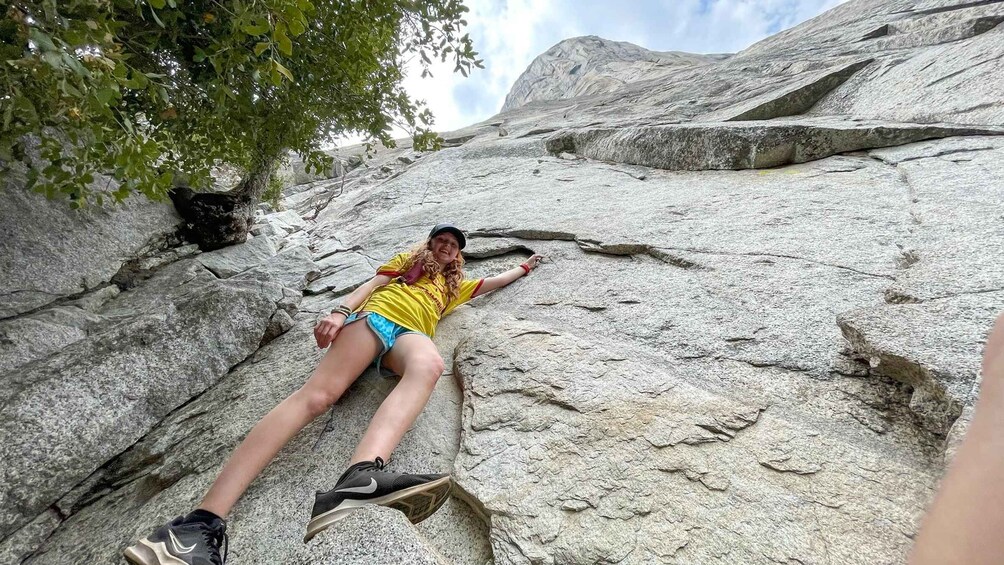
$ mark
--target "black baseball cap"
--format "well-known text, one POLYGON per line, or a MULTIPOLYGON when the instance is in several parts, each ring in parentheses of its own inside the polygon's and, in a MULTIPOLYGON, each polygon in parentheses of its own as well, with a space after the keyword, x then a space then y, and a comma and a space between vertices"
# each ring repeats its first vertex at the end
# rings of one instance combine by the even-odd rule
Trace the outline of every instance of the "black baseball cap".
POLYGON ((435 226, 430 233, 428 237, 430 239, 441 233, 445 232, 450 233, 456 237, 459 244, 460 249, 464 248, 466 244, 466 238, 463 232, 452 224, 447 223, 443 223, 435 226))

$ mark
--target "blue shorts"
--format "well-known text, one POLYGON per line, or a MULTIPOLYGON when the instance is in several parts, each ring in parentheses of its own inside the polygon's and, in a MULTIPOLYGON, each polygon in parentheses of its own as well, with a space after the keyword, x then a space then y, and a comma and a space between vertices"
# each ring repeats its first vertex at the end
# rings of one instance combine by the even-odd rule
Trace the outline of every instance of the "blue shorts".
POLYGON ((381 373, 381 361, 383 356, 390 351, 399 336, 412 333, 424 335, 419 332, 410 330, 376 313, 366 311, 353 313, 347 318, 343 327, 360 320, 365 319, 370 328, 382 343, 383 348, 376 358, 375 363, 378 373, 381 373))

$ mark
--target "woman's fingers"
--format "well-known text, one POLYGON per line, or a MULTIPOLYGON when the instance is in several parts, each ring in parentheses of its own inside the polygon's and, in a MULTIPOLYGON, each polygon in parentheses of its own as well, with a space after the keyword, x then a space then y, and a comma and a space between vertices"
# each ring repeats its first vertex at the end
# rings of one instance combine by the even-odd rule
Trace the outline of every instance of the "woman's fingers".
POLYGON ((318 347, 323 349, 329 345, 332 339, 329 335, 332 324, 326 319, 322 319, 315 327, 314 331, 315 337, 318 347))
POLYGON ((318 347, 323 349, 331 344, 344 324, 332 320, 326 317, 318 322, 314 329, 314 334, 318 347))
POLYGON ((339 328, 336 324, 331 324, 327 330, 325 336, 326 346, 331 344, 334 340, 338 332, 339 328))
POLYGON ((319 348, 322 347, 321 340, 322 332, 321 334, 322 325, 323 321, 319 321, 315 326, 313 333, 316 341, 319 348))

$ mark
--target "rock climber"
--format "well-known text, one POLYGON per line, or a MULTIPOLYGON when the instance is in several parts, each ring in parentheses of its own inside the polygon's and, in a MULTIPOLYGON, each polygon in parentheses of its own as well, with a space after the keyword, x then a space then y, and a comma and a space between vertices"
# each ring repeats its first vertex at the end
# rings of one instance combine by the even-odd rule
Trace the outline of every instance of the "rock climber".
POLYGON ((516 281, 538 266, 543 256, 534 254, 521 265, 485 279, 464 279, 462 250, 466 244, 465 234, 452 224, 439 224, 411 251, 398 254, 377 270, 377 275, 348 295, 331 313, 318 322, 313 332, 318 348, 329 348, 308 380, 258 422, 234 452, 196 509, 167 523, 123 552, 127 560, 136 565, 223 565, 227 551, 226 516, 252 482, 294 436, 311 421, 328 410, 372 362, 387 367, 402 378, 376 412, 343 473, 328 492, 317 492, 306 533, 305 542, 364 504, 377 504, 402 510, 414 524, 433 514, 447 499, 452 482, 448 474, 408 474, 387 470, 385 466, 396 446, 424 408, 445 365, 432 339, 438 322, 463 303, 516 281))

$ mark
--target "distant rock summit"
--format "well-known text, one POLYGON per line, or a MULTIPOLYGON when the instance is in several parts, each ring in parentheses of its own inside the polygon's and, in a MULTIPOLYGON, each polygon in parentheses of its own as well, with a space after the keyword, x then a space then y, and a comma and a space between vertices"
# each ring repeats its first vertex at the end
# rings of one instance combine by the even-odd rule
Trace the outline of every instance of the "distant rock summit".
POLYGON ((897 564, 905 562, 923 513, 972 415, 980 384, 980 354, 995 316, 1004 309, 1004 0, 853 0, 731 56, 660 53, 594 37, 565 40, 532 62, 496 117, 444 135, 444 150, 418 154, 402 144, 363 161, 344 148, 324 177, 310 177, 294 162, 280 211, 262 209, 247 243, 204 253, 178 236, 180 219, 169 205, 133 198, 124 207, 80 213, 9 185, 0 206, 0 564, 51 565, 119 562, 122 547, 197 503, 230 452, 262 416, 305 382, 323 355, 311 335, 314 323, 390 257, 422 240, 436 222, 451 221, 467 230, 466 275, 479 279, 514 267, 534 252, 549 258, 528 277, 459 308, 442 321, 434 338, 449 370, 390 463, 396 471, 452 473, 457 496, 416 528, 397 510, 366 508, 303 545, 313 492, 332 488, 372 413, 396 383, 369 372, 324 416, 303 430, 252 486, 230 516, 230 564, 641 565, 897 564))
POLYGON ((703 55, 680 52, 661 52, 651 51, 630 43, 606 40, 596 36, 584 36, 563 40, 536 58, 513 85, 502 108, 502 112, 516 108, 533 101, 566 99, 580 96, 613 92, 625 84, 659 77, 682 67, 697 66, 724 59, 729 55, 703 55))

